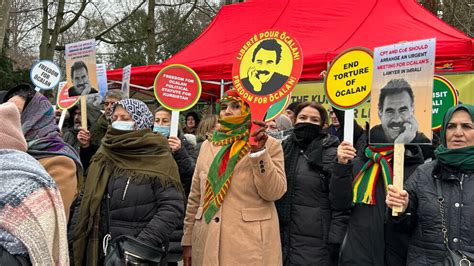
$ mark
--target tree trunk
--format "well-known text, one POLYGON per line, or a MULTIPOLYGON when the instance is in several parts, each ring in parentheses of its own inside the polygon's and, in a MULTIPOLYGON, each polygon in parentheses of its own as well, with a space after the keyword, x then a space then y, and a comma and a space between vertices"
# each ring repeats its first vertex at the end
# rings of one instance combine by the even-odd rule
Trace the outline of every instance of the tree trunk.
POLYGON ((157 47, 155 36, 155 0, 149 0, 148 4, 147 25, 147 63, 148 65, 157 63, 156 62, 156 53, 157 47))
POLYGON ((42 34, 40 46, 40 59, 46 59, 46 57, 50 36, 48 24, 48 18, 49 14, 48 9, 48 0, 43 0, 42 9, 42 34))
POLYGON ((86 0, 82 0, 80 9, 75 13, 75 15, 66 25, 62 26, 64 18, 65 0, 59 0, 58 3, 57 13, 55 17, 54 29, 49 29, 48 20, 49 16, 48 7, 48 0, 43 0, 43 6, 42 29, 42 35, 40 47, 40 60, 48 59, 53 61, 54 53, 56 48, 59 35, 64 32, 72 26, 79 18, 82 14, 87 4, 86 0))
POLYGON ((470 24, 470 28, 468 34, 471 38, 474 38, 474 3, 471 2, 471 4, 469 4, 470 14, 469 12, 470 16, 469 18, 470 24))
POLYGON ((5 40, 5 35, 8 24, 9 19, 10 1, 11 0, 0 0, 0 53, 2 52, 3 44, 4 38, 5 40))
POLYGON ((42 29, 42 35, 40 47, 40 60, 48 59, 49 60, 53 60, 58 38, 60 33, 61 25, 63 21, 64 13, 65 0, 58 0, 58 6, 54 28, 50 29, 48 23, 49 12, 48 9, 48 0, 43 0, 43 6, 42 29))

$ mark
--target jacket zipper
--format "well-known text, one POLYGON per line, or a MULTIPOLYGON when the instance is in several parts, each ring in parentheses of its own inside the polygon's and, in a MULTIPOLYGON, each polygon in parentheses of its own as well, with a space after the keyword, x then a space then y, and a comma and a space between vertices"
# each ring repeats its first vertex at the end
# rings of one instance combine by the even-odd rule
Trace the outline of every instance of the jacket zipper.
MULTIPOLYGON (((462 215, 463 197, 463 185, 464 175, 462 172, 461 176, 461 180, 459 181, 460 187, 460 194, 459 199, 460 197, 459 208, 459 217, 457 230, 457 234, 460 238, 461 234, 461 225, 462 215)), ((459 245, 461 244, 460 242, 459 245)))
POLYGON ((125 198, 128 188, 130 181, 130 176, 128 179, 123 193, 122 200, 123 202, 125 199, 125 198))

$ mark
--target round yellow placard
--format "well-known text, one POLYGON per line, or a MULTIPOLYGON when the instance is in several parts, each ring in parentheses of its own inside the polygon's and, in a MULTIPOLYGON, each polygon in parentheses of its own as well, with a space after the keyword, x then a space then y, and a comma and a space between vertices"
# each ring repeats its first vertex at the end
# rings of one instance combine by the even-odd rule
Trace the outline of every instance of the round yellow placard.
POLYGON ((325 79, 325 90, 327 97, 332 105, 337 108, 343 110, 352 109, 364 103, 369 98, 372 82, 373 58, 372 52, 365 48, 352 48, 343 52, 336 57, 330 67, 325 79))

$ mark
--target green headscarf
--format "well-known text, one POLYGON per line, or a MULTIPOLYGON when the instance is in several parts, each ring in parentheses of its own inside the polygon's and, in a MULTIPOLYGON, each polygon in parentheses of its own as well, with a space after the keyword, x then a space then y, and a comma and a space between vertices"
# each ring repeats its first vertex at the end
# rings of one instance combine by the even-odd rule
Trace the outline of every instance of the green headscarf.
POLYGON ((446 133, 447 125, 456 111, 463 110, 467 111, 470 115, 472 121, 474 121, 474 106, 466 104, 461 104, 452 107, 447 111, 443 119, 443 122, 440 134, 441 143, 435 151, 435 155, 438 160, 442 163, 446 165, 454 167, 463 171, 474 171, 474 146, 470 146, 462 148, 456 149, 448 149, 447 146, 446 133))

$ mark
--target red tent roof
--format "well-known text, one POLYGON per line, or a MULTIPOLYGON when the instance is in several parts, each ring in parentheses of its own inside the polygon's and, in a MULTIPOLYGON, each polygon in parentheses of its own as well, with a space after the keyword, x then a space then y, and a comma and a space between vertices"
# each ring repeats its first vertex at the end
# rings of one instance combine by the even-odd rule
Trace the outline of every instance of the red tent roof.
MULTIPOLYGON (((301 78, 305 80, 320 79, 319 73, 327 68, 327 63, 345 49, 361 45, 370 49, 403 41, 410 41, 435 37, 437 41, 436 54, 436 64, 437 68, 449 65, 451 70, 456 72, 474 70, 474 40, 436 17, 413 0, 338 0, 326 1, 304 0, 248 0, 247 2, 224 6, 204 32, 188 46, 162 64, 133 67, 131 74, 131 83, 143 86, 152 86, 156 75, 164 66, 177 63, 184 64, 194 69, 202 80, 230 80, 232 67, 235 57, 245 41, 254 33, 268 29, 276 29, 287 32, 297 39, 302 47, 304 64, 301 78)), ((107 71, 109 80, 121 80, 122 69, 107 71)), ((217 86, 208 89, 216 90, 217 86)))

